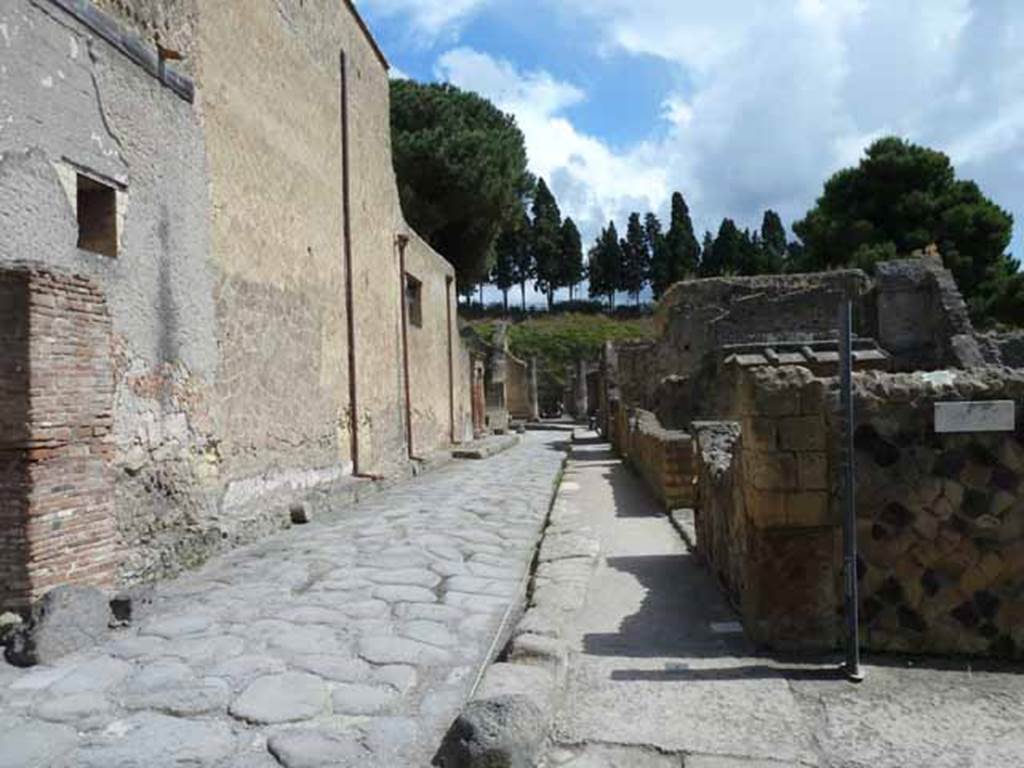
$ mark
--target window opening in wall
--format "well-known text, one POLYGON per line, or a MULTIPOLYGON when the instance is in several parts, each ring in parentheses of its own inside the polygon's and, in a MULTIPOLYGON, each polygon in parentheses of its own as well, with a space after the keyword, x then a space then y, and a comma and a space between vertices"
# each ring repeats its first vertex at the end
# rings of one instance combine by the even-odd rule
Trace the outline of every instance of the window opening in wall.
POLYGON ((405 295, 407 310, 408 322, 417 327, 422 327, 422 282, 411 275, 406 274, 405 295))
POLYGON ((77 173, 77 195, 78 247, 96 253, 116 258, 118 245, 117 218, 117 193, 115 188, 84 175, 77 173))

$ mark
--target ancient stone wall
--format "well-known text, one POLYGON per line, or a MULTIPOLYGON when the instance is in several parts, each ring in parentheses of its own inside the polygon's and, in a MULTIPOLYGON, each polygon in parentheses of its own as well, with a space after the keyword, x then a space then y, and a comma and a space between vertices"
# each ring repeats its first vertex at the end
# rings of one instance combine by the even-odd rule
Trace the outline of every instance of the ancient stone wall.
MULTIPOLYGON (((925 374, 856 373, 855 380, 858 539, 862 629, 865 647, 877 650, 1019 656, 1024 650, 1021 619, 1024 608, 1024 508, 1018 495, 1024 463, 1024 435, 1019 414, 1024 397, 1024 373, 982 368, 978 371, 925 374), (934 403, 972 399, 1010 399, 1017 403, 1018 420, 1015 432, 937 434, 934 427, 934 403)), ((829 648, 837 644, 841 631, 841 527, 838 490, 839 431, 836 414, 836 379, 818 379, 803 367, 736 369, 728 384, 734 392, 732 414, 743 435, 724 460, 706 427, 700 424, 698 546, 743 613, 746 629, 755 640, 777 648, 829 648)))
POLYGON ((944 268, 937 254, 877 264, 873 297, 876 324, 874 330, 882 347, 892 355, 899 370, 928 370, 945 367, 965 368, 980 365, 985 362, 981 347, 976 339, 966 306, 950 272, 944 268))
POLYGON ((459 422, 466 407, 462 400, 468 400, 468 361, 458 368, 455 356, 458 341, 454 269, 417 237, 411 235, 405 254, 406 275, 413 280, 411 291, 417 295, 407 295, 408 302, 418 302, 419 307, 408 307, 407 328, 413 444, 413 454, 418 456, 464 438, 459 422))
POLYGON ((734 474, 742 499, 743 524, 728 524, 732 543, 725 559, 713 567, 733 578, 742 573, 741 582, 729 584, 737 594, 748 632, 758 642, 781 648, 830 647, 837 639, 838 531, 833 501, 825 415, 826 391, 823 381, 802 367, 765 367, 745 368, 735 363, 723 375, 722 390, 732 395, 721 407, 720 416, 739 422, 743 445, 738 460, 741 470, 734 474))
POLYGON ((676 283, 658 303, 656 322, 661 332, 658 356, 670 358, 670 373, 687 376, 698 368, 707 352, 725 345, 755 342, 808 340, 834 337, 838 326, 838 307, 841 300, 851 298, 860 308, 869 286, 867 277, 857 269, 823 273, 706 279, 676 283))
POLYGON ((627 412, 616 410, 616 417, 619 423, 613 443, 619 451, 644 479, 650 489, 667 510, 692 506, 695 499, 696 468, 694 440, 686 432, 667 430, 662 427, 653 413, 639 409, 632 409, 627 412))
POLYGON ((130 581, 171 568, 194 553, 196 525, 214 502, 203 481, 216 466, 217 442, 212 413, 217 404, 211 390, 219 367, 214 294, 216 279, 209 255, 208 181, 201 129, 195 107, 123 53, 55 5, 17 0, 0 6, 0 22, 7 31, 0 53, 0 122, 0 207, 6 218, 0 233, 0 272, 21 261, 46 264, 58 274, 84 276, 105 297, 113 339, 110 356, 115 384, 111 454, 114 473, 106 476, 114 492, 117 530, 126 546, 119 576, 130 581), (105 186, 113 211, 111 253, 80 246, 80 230, 91 217, 78 201, 81 191, 96 183, 105 186))
POLYGON ((507 357, 506 400, 510 418, 527 421, 536 419, 535 403, 531 401, 530 369, 529 364, 509 354, 507 357))
POLYGON ((862 622, 868 647, 883 650, 1024 656, 1024 504, 1021 493, 1024 476, 1024 373, 985 369, 929 379, 915 374, 885 376, 858 374, 856 384, 857 511, 862 622), (935 433, 934 404, 943 401, 1007 399, 1016 402, 1017 424, 1014 432, 935 433))
POLYGON ((0 529, 0 606, 23 607, 59 583, 71 580, 84 584, 110 586, 115 578, 119 551, 115 524, 110 459, 114 383, 111 362, 111 330, 105 302, 93 284, 86 279, 59 275, 43 268, 10 265, 0 272, 0 331, 5 342, 0 348, 0 388, 6 396, 0 406, 0 477, 0 529))
POLYGON ((701 555, 712 570, 733 605, 739 607, 743 595, 747 594, 747 580, 746 576, 748 531, 744 495, 745 479, 743 475, 742 450, 742 431, 739 422, 698 422, 693 425, 693 433, 697 447, 698 483, 696 508, 694 512, 696 535, 701 555))
MULTIPOLYGON (((113 14, 98 27, 85 17, 102 11, 66 0, 13 0, 0 6, 0 24, 5 31, 0 48, 0 156, 0 266, 25 259, 88 278, 106 299, 112 326, 115 387, 111 455, 117 527, 125 545, 119 578, 128 582, 172 573, 226 547, 285 525, 287 503, 343 480, 353 471, 357 444, 360 471, 380 476, 407 471, 406 403, 401 320, 403 285, 396 235, 412 236, 401 215, 390 152, 387 64, 350 5, 326 0, 259 0, 249 3, 197 3, 192 0, 101 0, 98 7, 113 14), (110 235, 97 246, 88 241, 81 193, 104 188, 102 223, 110 235), (195 88, 169 87, 155 65, 158 42, 186 57, 166 67, 195 76, 195 88), (342 131, 343 102, 348 125, 349 250, 346 244, 342 131), (356 379, 350 382, 350 318, 356 379)), ((410 366, 416 450, 425 454, 450 442, 454 409, 456 438, 470 430, 469 362, 456 334, 448 351, 446 285, 451 266, 413 236, 409 255, 429 293, 410 366)))

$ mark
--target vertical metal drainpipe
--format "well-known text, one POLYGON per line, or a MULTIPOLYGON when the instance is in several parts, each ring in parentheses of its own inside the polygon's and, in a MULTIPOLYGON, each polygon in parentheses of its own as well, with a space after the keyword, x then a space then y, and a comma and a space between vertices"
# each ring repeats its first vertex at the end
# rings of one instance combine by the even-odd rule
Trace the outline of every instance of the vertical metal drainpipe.
POLYGON ((346 56, 343 49, 340 53, 340 103, 342 170, 343 243, 345 275, 345 298, 347 322, 348 366, 349 381, 350 445, 354 476, 360 473, 357 399, 356 336, 354 309, 354 273, 352 260, 349 150, 348 104, 346 56))
POLYGON ((408 310, 406 297, 407 283, 405 260, 405 250, 408 243, 408 237, 402 233, 395 236, 395 241, 399 254, 399 292, 401 315, 401 336, 404 388, 407 449, 408 458, 414 459, 412 416, 411 407, 411 392, 408 335, 408 310))
POLYGON ((453 445, 456 441, 455 399, 454 386, 454 355, 452 305, 452 298, 453 278, 447 275, 445 279, 446 290, 445 294, 447 326, 448 362, 450 434, 450 441, 453 445))
POLYGON ((860 665, 856 526, 854 431, 855 422, 852 388, 852 302, 847 299, 841 303, 839 311, 840 386, 841 463, 844 560, 843 572, 846 621, 847 625, 845 674, 850 681, 857 682, 863 681, 863 672, 860 665))

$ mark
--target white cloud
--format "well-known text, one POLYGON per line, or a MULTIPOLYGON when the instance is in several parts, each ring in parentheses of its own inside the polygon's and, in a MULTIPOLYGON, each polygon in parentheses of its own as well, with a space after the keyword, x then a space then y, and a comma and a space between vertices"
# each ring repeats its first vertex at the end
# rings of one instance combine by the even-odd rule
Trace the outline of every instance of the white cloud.
MULTIPOLYGON (((765 207, 778 210, 787 224, 800 217, 820 194, 823 181, 837 169, 856 163, 871 140, 891 132, 949 153, 961 176, 977 180, 984 191, 1017 216, 1016 255, 1024 251, 1024 187, 1019 182, 1024 154, 1024 3, 1019 0, 702 0, 530 0, 544 7, 553 27, 536 34, 557 34, 562 23, 588 35, 593 56, 648 57, 659 59, 675 76, 678 87, 661 95, 661 114, 653 116, 650 135, 627 147, 615 146, 573 123, 572 108, 589 97, 578 85, 463 46, 440 57, 436 75, 486 95, 516 116, 524 132, 534 172, 547 177, 566 212, 575 217, 588 237, 611 216, 623 223, 629 210, 666 210, 670 191, 681 189, 691 206, 697 227, 714 229, 723 216, 732 216, 743 226, 756 226, 765 207)), ((440 5, 421 0, 367 0, 379 13, 406 14, 419 33, 450 41, 467 18, 488 3, 510 5, 523 0, 458 0, 440 5)), ((622 104, 600 104, 611 122, 622 104)), ((574 50, 574 66, 587 66, 574 50)))
POLYGON ((662 115, 672 125, 667 136, 629 155, 635 161, 646 159, 665 173, 669 187, 683 190, 702 227, 714 227, 723 215, 735 216, 743 225, 755 225, 764 207, 776 208, 787 222, 799 217, 820 193, 822 181, 839 167, 855 163, 870 140, 889 132, 947 151, 963 176, 975 178, 987 193, 1018 214, 1018 232, 1024 222, 1024 188, 1014 181, 1019 156, 1024 155, 1024 3, 1012 0, 720 0, 714 3, 673 0, 556 0, 560 11, 585 17, 600 31, 594 54, 614 52, 658 57, 678 73, 685 87, 664 97, 662 115))
POLYGON ((407 22, 411 31, 423 43, 431 43, 439 39, 453 39, 467 19, 481 8, 488 0, 364 0, 359 6, 369 14, 381 17, 401 17, 407 22))
POLYGON ((601 140, 578 130, 565 115, 565 111, 586 98, 585 93, 573 84, 557 80, 545 71, 522 72, 510 63, 468 48, 458 48, 441 55, 436 68, 437 76, 460 87, 478 92, 492 100, 501 109, 514 115, 523 131, 532 171, 546 179, 554 191, 564 214, 574 217, 586 239, 594 237, 599 227, 613 217, 621 220, 629 210, 657 207, 670 194, 667 174, 649 156, 652 147, 644 142, 624 153, 618 153, 601 140))

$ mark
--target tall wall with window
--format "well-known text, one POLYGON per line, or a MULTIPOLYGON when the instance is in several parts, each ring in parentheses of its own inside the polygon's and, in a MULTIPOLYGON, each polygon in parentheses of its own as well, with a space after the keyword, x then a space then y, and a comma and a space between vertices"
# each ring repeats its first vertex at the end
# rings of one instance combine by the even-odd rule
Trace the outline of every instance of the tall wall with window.
POLYGON ((285 524, 288 503, 358 473, 380 477, 407 471, 409 455, 427 454, 464 435, 469 408, 469 371, 456 327, 452 267, 411 233, 401 214, 390 153, 389 90, 386 61, 351 5, 335 0, 255 0, 243 4, 142 0, 13 0, 0 6, 6 45, 0 49, 0 212, 0 271, 25 262, 89 280, 109 311, 113 404, 107 463, 119 554, 116 581, 133 581, 175 572, 226 546, 253 539, 285 524), (421 283, 421 325, 402 329, 406 286, 399 243, 408 239, 409 272, 421 283))

